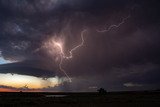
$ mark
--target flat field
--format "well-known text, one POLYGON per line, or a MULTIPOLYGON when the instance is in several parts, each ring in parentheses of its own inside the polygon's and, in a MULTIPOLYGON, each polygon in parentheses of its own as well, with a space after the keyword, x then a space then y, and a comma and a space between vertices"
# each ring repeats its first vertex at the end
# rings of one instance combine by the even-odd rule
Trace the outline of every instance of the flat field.
POLYGON ((160 92, 158 91, 143 91, 139 92, 109 92, 105 94, 93 93, 82 92, 80 93, 60 93, 42 92, 1 92, 0 95, 0 107, 160 107, 160 92))

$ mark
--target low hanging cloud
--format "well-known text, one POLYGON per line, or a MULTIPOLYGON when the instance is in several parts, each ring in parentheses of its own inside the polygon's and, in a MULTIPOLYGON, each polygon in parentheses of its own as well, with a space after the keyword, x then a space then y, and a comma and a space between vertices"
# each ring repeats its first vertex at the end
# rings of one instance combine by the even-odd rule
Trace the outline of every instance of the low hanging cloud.
POLYGON ((122 84, 126 87, 142 87, 144 85, 140 84, 130 82, 128 83, 127 83, 122 84))

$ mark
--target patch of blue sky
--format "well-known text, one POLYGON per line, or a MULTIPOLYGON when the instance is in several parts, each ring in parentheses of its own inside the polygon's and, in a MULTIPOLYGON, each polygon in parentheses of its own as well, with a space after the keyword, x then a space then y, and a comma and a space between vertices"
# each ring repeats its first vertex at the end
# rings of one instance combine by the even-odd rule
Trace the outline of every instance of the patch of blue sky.
POLYGON ((0 57, 0 64, 4 64, 11 63, 11 62, 12 61, 6 60, 2 57, 0 57))

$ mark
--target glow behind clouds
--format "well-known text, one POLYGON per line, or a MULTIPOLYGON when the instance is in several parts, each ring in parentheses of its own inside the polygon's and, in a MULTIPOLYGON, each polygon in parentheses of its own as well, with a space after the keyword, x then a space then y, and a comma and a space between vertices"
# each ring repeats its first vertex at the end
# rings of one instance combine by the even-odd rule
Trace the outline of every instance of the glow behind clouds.
POLYGON ((17 88, 24 88, 22 87, 27 86, 28 89, 40 89, 48 87, 54 87, 60 84, 59 78, 57 77, 56 77, 45 79, 40 78, 32 76, 21 75, 15 74, 14 75, 10 74, 0 74, 0 85, 3 86, 7 86, 17 88))

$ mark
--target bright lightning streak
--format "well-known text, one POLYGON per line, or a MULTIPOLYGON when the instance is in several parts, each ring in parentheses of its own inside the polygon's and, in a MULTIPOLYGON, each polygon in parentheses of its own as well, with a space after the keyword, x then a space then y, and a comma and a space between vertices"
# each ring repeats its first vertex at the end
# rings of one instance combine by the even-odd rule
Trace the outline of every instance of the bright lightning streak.
POLYGON ((68 56, 64 56, 65 59, 69 59, 73 58, 73 51, 74 51, 79 48, 83 46, 84 44, 84 34, 87 30, 86 29, 82 31, 81 34, 81 43, 73 48, 69 51, 70 55, 68 56))
POLYGON ((61 55, 59 66, 60 70, 64 73, 69 80, 69 82, 72 82, 71 78, 69 76, 63 68, 62 66, 63 62, 64 59, 68 59, 66 60, 73 58, 73 52, 84 45, 84 34, 87 30, 86 29, 82 31, 81 34, 81 43, 73 48, 69 51, 69 56, 66 56, 63 50, 63 47, 61 43, 59 42, 55 42, 54 40, 54 45, 57 46, 60 50, 60 57, 61 55))
POLYGON ((60 50, 60 59, 59 68, 66 76, 69 80, 69 82, 72 82, 71 79, 64 69, 62 68, 62 64, 65 57, 65 56, 62 45, 61 43, 57 42, 54 41, 54 45, 58 47, 60 50))
POLYGON ((65 54, 63 52, 63 48, 61 43, 59 42, 55 42, 54 40, 54 45, 58 47, 60 49, 60 53, 63 54, 65 54))
MULTIPOLYGON (((72 82, 71 78, 69 76, 66 71, 66 70, 63 69, 62 64, 63 66, 63 61, 66 60, 72 59, 73 57, 73 52, 77 50, 79 48, 83 46, 85 41, 84 38, 84 34, 87 30, 86 29, 82 31, 81 34, 81 43, 74 47, 69 51, 69 55, 68 56, 64 53, 62 41, 55 41, 54 39, 50 42, 48 42, 50 43, 44 46, 46 48, 50 47, 51 43, 53 47, 53 43, 54 45, 54 46, 58 48, 59 49, 58 53, 60 53, 60 58, 59 67, 60 71, 62 71, 66 76, 69 80, 69 82, 72 82)), ((107 28, 106 27, 102 30, 98 30, 98 29, 96 30, 97 32, 104 33, 109 31, 113 28, 117 28, 121 26, 123 24, 124 24, 127 19, 130 18, 130 15, 125 18, 123 18, 123 19, 120 23, 116 25, 112 25, 107 28)), ((39 48, 38 50, 34 51, 36 52, 40 50, 39 48)))
POLYGON ((122 20, 119 24, 115 25, 112 25, 107 28, 106 27, 102 30, 97 29, 96 31, 102 33, 108 32, 109 31, 113 28, 117 28, 121 26, 123 24, 124 24, 127 19, 131 17, 130 16, 129 14, 127 17, 122 19, 122 20))
POLYGON ((61 55, 59 66, 60 70, 64 73, 69 80, 69 82, 72 82, 71 78, 69 76, 65 70, 64 70, 62 66, 64 58, 62 54, 61 55))

